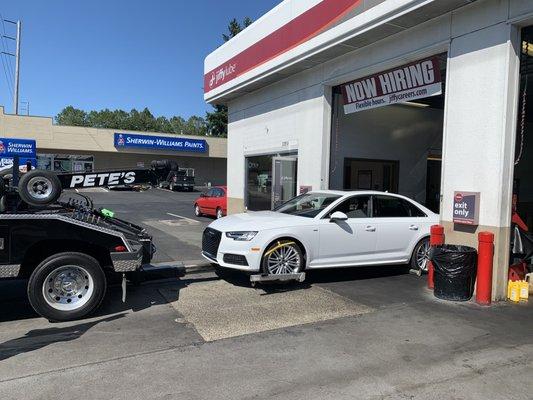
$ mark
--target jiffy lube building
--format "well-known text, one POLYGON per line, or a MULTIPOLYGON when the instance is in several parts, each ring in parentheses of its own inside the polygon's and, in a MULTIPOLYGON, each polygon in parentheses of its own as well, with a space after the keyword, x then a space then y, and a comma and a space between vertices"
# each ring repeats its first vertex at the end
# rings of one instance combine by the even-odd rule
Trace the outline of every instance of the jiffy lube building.
POLYGON ((206 57, 204 82, 205 100, 213 104, 227 104, 229 111, 228 165, 228 207, 230 213, 268 209, 302 192, 321 189, 372 190, 397 192, 419 201, 440 214, 448 243, 476 245, 478 231, 489 231, 495 234, 493 298, 504 299, 510 255, 511 215, 515 211, 533 228, 533 98, 528 102, 528 93, 533 94, 533 1, 526 0, 285 0, 237 36, 206 57))

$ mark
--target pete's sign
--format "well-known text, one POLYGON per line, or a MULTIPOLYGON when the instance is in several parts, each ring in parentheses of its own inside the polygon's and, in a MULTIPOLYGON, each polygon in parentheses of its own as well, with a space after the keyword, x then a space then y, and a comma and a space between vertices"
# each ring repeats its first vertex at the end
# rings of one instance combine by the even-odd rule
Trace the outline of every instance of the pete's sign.
POLYGON ((479 214, 480 192, 454 192, 453 211, 453 222, 457 224, 474 225, 479 225, 479 214))
POLYGON ((403 103, 426 97, 442 94, 442 84, 438 57, 433 57, 402 66, 377 74, 365 77, 342 85, 341 88, 343 97, 345 114, 353 113, 392 104, 403 103))

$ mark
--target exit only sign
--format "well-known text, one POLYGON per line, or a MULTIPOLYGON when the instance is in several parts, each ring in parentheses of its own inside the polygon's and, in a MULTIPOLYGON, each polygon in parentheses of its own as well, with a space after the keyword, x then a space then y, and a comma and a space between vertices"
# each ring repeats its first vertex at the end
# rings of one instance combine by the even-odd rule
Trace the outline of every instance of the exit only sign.
POLYGON ((474 225, 479 225, 479 214, 480 192, 461 192, 457 191, 454 192, 453 211, 453 222, 457 224, 474 225))

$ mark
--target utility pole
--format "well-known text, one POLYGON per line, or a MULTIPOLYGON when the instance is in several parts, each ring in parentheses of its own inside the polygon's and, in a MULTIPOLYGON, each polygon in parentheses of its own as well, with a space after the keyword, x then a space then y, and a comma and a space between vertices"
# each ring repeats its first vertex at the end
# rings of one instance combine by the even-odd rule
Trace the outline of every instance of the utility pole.
POLYGON ((5 19, 3 21, 11 24, 16 25, 17 32, 15 38, 7 35, 3 35, 4 38, 12 40, 16 42, 16 50, 15 54, 8 52, 3 51, 2 53, 16 58, 15 59, 14 95, 13 100, 13 111, 16 116, 18 114, 19 104, 19 86, 20 64, 20 53, 21 31, 21 22, 20 20, 16 22, 5 19))
POLYGON ((19 102, 19 85, 20 63, 20 52, 21 30, 21 21, 19 20, 16 24, 17 28, 16 43, 16 51, 15 74, 14 98, 14 114, 18 116, 19 102))

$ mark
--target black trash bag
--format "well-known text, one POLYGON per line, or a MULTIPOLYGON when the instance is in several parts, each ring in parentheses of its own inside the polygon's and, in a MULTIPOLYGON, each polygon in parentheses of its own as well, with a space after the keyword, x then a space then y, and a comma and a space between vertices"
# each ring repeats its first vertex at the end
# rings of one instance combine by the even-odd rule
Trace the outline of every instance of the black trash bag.
POLYGON ((465 301, 470 300, 473 294, 477 271, 477 250, 471 247, 456 245, 439 245, 431 248, 429 256, 434 268, 434 295, 438 298, 446 300, 459 301, 465 301))

